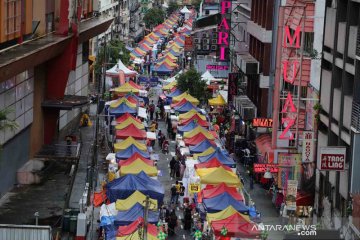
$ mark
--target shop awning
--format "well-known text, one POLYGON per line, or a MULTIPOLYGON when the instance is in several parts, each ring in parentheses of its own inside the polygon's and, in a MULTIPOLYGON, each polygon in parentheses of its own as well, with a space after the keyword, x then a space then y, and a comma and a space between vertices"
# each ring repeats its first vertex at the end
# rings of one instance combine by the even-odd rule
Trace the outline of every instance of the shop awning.
POLYGON ((271 146, 272 140, 270 135, 268 134, 265 134, 261 135, 255 140, 256 146, 258 150, 263 156, 267 155, 267 161, 268 163, 272 163, 274 160, 274 152, 271 146))
POLYGON ((89 100, 87 96, 81 96, 69 95, 65 95, 64 98, 60 99, 49 99, 42 102, 42 107, 45 108, 49 108, 63 110, 71 110, 74 108, 78 108, 83 106, 89 103, 89 100))

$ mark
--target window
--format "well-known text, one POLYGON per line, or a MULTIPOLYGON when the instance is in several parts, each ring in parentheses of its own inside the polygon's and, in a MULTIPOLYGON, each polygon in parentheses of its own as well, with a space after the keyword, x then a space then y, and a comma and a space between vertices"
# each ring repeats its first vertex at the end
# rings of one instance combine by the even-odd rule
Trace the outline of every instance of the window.
POLYGON ((53 31, 54 31, 54 13, 48 13, 50 14, 46 14, 46 32, 49 33, 53 31))
POLYGON ((305 35, 304 42, 304 55, 305 53, 311 55, 313 54, 313 47, 314 37, 314 33, 312 32, 307 32, 303 35, 305 35))
POLYGON ((4 20, 5 34, 6 36, 20 32, 21 20, 21 0, 8 0, 4 1, 4 13, 5 17, 4 20))
POLYGON ((209 15, 209 10, 205 10, 205 15, 209 15))

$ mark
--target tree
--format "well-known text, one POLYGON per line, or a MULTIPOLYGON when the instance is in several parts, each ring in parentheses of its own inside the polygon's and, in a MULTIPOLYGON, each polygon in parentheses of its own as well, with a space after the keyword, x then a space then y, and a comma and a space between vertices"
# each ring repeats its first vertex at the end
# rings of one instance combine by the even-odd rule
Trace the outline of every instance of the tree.
POLYGON ((13 131, 17 129, 18 127, 18 125, 16 121, 10 120, 7 115, 13 111, 9 109, 2 109, 4 110, 0 110, 0 131, 10 130, 13 131))
POLYGON ((96 61, 94 67, 96 76, 101 76, 103 63, 105 63, 106 69, 108 69, 112 67, 117 63, 118 59, 122 59, 120 60, 125 64, 123 65, 128 65, 130 62, 130 54, 129 50, 127 50, 124 43, 119 40, 112 40, 106 45, 106 49, 105 51, 105 46, 100 47, 100 48, 97 55, 96 61), (106 55, 106 60, 105 57, 105 53, 106 55))
POLYGON ((177 78, 177 87, 180 91, 185 92, 187 91, 189 94, 195 97, 199 100, 204 102, 208 101, 209 95, 206 89, 207 86, 205 81, 202 80, 201 77, 200 73, 197 72, 195 68, 191 67, 187 72, 180 74, 177 78))
POLYGON ((150 28, 155 27, 155 26, 160 24, 164 21, 165 17, 165 13, 162 9, 158 8, 153 8, 149 10, 148 10, 145 15, 143 19, 145 23, 146 27, 150 29, 150 28))
POLYGON ((174 1, 170 2, 170 3, 167 10, 167 14, 169 15, 176 11, 176 9, 177 11, 179 7, 176 1, 174 1))

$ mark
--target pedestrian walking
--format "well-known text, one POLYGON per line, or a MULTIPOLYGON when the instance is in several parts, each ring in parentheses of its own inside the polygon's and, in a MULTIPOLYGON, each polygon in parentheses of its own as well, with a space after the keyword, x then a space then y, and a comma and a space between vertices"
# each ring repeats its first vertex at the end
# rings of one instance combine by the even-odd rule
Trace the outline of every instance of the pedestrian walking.
POLYGON ((172 177, 172 179, 175 175, 175 167, 176 161, 174 157, 173 156, 170 162, 170 177, 172 177))
POLYGON ((171 204, 175 204, 176 203, 176 199, 177 191, 175 184, 173 184, 170 190, 171 194, 171 204))
POLYGON ((185 187, 184 187, 182 182, 180 182, 180 186, 179 197, 180 204, 183 204, 183 200, 185 192, 185 187))
POLYGON ((170 213, 170 212, 166 206, 167 205, 163 205, 160 211, 160 218, 163 222, 167 222, 169 221, 170 213))
POLYGON ((177 180, 175 185, 176 189, 176 195, 175 204, 178 204, 178 202, 180 194, 180 190, 181 186, 179 182, 177 180))
POLYGON ((158 143, 160 148, 162 148, 162 145, 163 135, 161 130, 159 130, 157 138, 158 138, 158 143))
POLYGON ((174 166, 174 170, 176 179, 180 178, 180 161, 177 160, 174 166))
POLYGON ((153 120, 154 115, 155 107, 153 100, 152 100, 149 106, 150 118, 150 120, 153 120))
POLYGON ((189 206, 185 208, 184 217, 184 230, 191 230, 191 226, 192 216, 191 211, 192 213, 192 209, 189 206))
POLYGON ((174 236, 175 234, 175 229, 177 226, 177 220, 178 222, 177 216, 175 210, 176 209, 173 209, 170 215, 169 224, 168 223, 169 232, 169 236, 174 236))

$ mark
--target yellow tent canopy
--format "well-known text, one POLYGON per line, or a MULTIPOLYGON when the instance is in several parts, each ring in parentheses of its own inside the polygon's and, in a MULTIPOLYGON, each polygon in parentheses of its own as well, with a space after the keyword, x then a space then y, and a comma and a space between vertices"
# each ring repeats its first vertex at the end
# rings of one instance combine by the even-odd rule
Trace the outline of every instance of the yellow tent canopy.
POLYGON ((140 90, 136 88, 131 85, 127 82, 125 84, 121 85, 121 86, 114 89, 114 92, 119 93, 130 93, 130 92, 134 93, 138 93, 139 91, 140 90))
POLYGON ((175 103, 179 102, 183 99, 185 99, 190 102, 194 104, 194 105, 198 105, 199 104, 199 100, 189 94, 189 93, 186 92, 178 96, 174 97, 173 98, 172 102, 175 103))
POLYGON ((129 174, 137 174, 143 171, 149 176, 157 176, 158 172, 157 168, 155 166, 151 166, 147 164, 143 161, 140 159, 138 159, 136 160, 130 164, 129 165, 123 166, 120 169, 120 176, 123 176, 129 174))
POLYGON ((128 106, 132 108, 135 108, 136 106, 136 104, 132 103, 125 98, 120 98, 120 99, 115 102, 114 102, 110 104, 110 108, 115 108, 122 104, 123 103, 124 103, 128 106))
POLYGON ((213 147, 209 147, 209 148, 205 150, 205 151, 201 153, 195 154, 193 156, 194 159, 197 159, 198 157, 205 156, 212 154, 214 151, 215 153, 215 148, 213 147))
MULTIPOLYGON (((218 167, 215 167, 211 168, 200 168, 196 169, 196 172, 197 174, 200 178, 216 170, 217 168, 218 170, 218 167)), ((227 171, 231 174, 236 177, 237 175, 234 173, 230 171, 227 171)))
MULTIPOLYGON (((121 211, 127 210, 134 206, 136 203, 140 203, 142 206, 146 206, 145 205, 146 196, 142 193, 139 191, 135 191, 135 192, 128 197, 129 198, 123 199, 124 200, 119 199, 116 201, 115 206, 116 210, 121 211)), ((158 207, 158 203, 156 199, 149 198, 151 203, 150 205, 151 209, 157 209, 158 207)))
POLYGON ((178 84, 176 83, 178 82, 174 81, 172 82, 167 85, 163 87, 163 90, 170 90, 178 84))
POLYGON ((117 152, 128 148, 129 146, 134 145, 139 149, 145 151, 147 150, 147 148, 145 144, 141 143, 133 138, 132 137, 128 137, 128 138, 121 142, 116 143, 114 144, 114 148, 115 152, 117 152))
POLYGON ((183 136, 185 138, 191 138, 199 133, 205 134, 204 135, 205 137, 210 140, 214 140, 215 138, 209 131, 204 128, 200 126, 197 127, 192 130, 188 132, 185 132, 183 136))
POLYGON ((177 57, 175 56, 170 52, 166 53, 164 56, 166 57, 167 56, 172 59, 175 60, 177 60, 177 57))
POLYGON ((138 129, 143 129, 145 128, 143 124, 130 117, 129 118, 117 125, 115 126, 116 130, 120 130, 127 127, 127 126, 131 124, 135 125, 138 129))
POLYGON ((191 110, 185 113, 179 115, 179 120, 188 119, 192 118, 195 115, 199 115, 197 116, 203 120, 206 120, 206 117, 204 115, 200 114, 194 109, 191 110))
POLYGON ((219 212, 213 213, 207 213, 206 217, 209 224, 213 221, 226 219, 227 218, 236 213, 237 213, 241 214, 243 218, 250 222, 250 220, 249 216, 242 214, 238 212, 237 211, 234 207, 230 205, 231 206, 229 206, 223 210, 219 212))
POLYGON ((219 94, 216 98, 213 98, 208 100, 209 104, 209 105, 214 106, 222 106, 226 105, 226 102, 223 97, 219 94))
POLYGON ((177 65, 177 64, 173 62, 168 59, 164 58, 164 59, 158 62, 157 65, 159 66, 163 64, 164 63, 168 64, 170 67, 176 67, 177 65))
POLYGON ((201 177, 200 180, 201 184, 211 184, 215 185, 216 184, 225 183, 230 186, 233 186, 240 187, 241 185, 239 178, 236 176, 235 176, 221 166, 213 171, 201 177))

